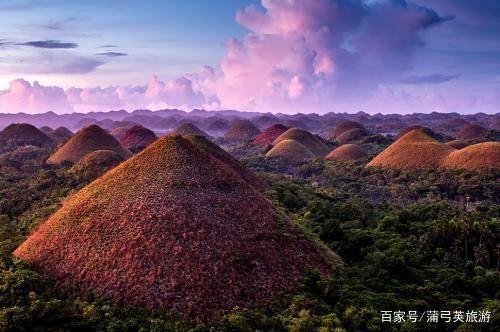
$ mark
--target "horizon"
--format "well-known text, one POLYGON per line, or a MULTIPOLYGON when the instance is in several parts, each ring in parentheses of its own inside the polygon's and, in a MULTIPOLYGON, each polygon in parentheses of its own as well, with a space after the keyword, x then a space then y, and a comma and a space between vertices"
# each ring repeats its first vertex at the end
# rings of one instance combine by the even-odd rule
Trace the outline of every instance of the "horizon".
POLYGON ((323 0, 311 1, 267 0, 227 0, 210 3, 199 1, 184 3, 151 0, 143 3, 109 1, 105 3, 94 1, 26 1, 12 0, 1 3, 0 11, 8 14, 0 25, 5 38, 0 38, 0 113, 40 114, 52 111, 57 114, 104 112, 124 109, 130 113, 138 109, 156 110, 174 108, 188 112, 197 109, 284 114, 307 113, 331 113, 404 114, 423 113, 494 114, 500 112, 500 45, 496 33, 500 27, 500 2, 482 1, 378 0, 323 0))

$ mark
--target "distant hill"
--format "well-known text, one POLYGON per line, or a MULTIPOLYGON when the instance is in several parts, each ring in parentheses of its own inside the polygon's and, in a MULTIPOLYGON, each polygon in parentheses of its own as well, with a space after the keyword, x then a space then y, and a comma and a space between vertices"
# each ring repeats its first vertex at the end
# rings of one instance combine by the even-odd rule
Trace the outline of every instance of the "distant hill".
POLYGON ((289 129, 289 128, 281 124, 276 124, 269 127, 262 132, 254 139, 254 143, 264 147, 273 143, 278 137, 289 129))
POLYGON ((75 163, 88 154, 98 150, 110 150, 115 152, 125 159, 129 158, 132 154, 131 152, 122 147, 118 141, 110 134, 101 128, 95 125, 91 125, 81 130, 77 133, 67 142, 56 151, 46 162, 50 164, 58 164, 66 162, 75 163))
POLYGON ((326 156, 326 159, 331 160, 338 160, 342 161, 347 162, 355 161, 361 159, 366 158, 367 156, 366 152, 357 145, 353 144, 344 144, 334 150, 326 156))
POLYGON ((249 120, 240 120, 235 122, 225 134, 224 136, 226 139, 238 141, 242 141, 254 139, 256 137, 260 134, 260 130, 249 120))
POLYGON ((308 159, 315 158, 316 156, 315 154, 302 144, 292 139, 282 139, 271 149, 266 153, 266 157, 273 158, 277 158, 287 162, 294 163, 302 163, 308 159))
POLYGON ((443 159, 442 166, 449 169, 460 169, 475 170, 493 168, 500 169, 500 142, 486 142, 468 146, 456 151, 452 152, 443 159))
POLYGON ((126 131, 122 139, 120 139, 120 144, 124 147, 130 150, 135 153, 141 151, 157 140, 158 138, 155 133, 148 129, 140 125, 136 125, 126 130, 126 131))
POLYGON ((208 134, 200 129, 195 125, 191 123, 184 123, 171 132, 171 135, 178 135, 183 136, 192 135, 205 136, 209 136, 208 134))
POLYGON ((30 145, 40 147, 48 147, 53 144, 52 140, 45 134, 31 124, 12 124, 8 126, 2 131, 0 133, 0 153, 14 150, 19 147, 30 145))
POLYGON ((280 142, 284 140, 293 140, 303 145, 316 156, 321 157, 326 156, 329 152, 328 148, 319 138, 315 136, 311 133, 309 131, 297 128, 290 128, 276 139, 273 143, 274 147, 280 142))
POLYGON ((373 159, 367 166, 374 167, 386 168, 403 170, 439 168, 442 161, 450 152, 455 151, 453 147, 438 141, 429 136, 423 130, 414 130, 407 133, 388 147, 373 159))

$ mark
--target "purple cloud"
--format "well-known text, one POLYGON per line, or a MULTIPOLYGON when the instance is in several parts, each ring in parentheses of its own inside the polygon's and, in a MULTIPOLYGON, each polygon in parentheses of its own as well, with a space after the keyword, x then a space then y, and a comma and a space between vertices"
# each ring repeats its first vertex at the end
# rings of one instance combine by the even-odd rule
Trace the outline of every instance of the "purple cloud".
POLYGON ((99 53, 95 54, 98 56, 115 57, 121 57, 130 55, 128 53, 116 52, 104 52, 103 53, 99 53))
POLYGON ((437 84, 441 83, 448 82, 459 77, 461 75, 450 75, 436 74, 433 74, 429 75, 414 75, 406 77, 400 79, 399 82, 403 84, 411 84, 415 85, 426 84, 437 84))
POLYGON ((53 49, 66 49, 77 48, 78 44, 70 42, 61 42, 57 40, 41 40, 39 41, 32 41, 18 44, 18 45, 29 46, 38 48, 53 49))

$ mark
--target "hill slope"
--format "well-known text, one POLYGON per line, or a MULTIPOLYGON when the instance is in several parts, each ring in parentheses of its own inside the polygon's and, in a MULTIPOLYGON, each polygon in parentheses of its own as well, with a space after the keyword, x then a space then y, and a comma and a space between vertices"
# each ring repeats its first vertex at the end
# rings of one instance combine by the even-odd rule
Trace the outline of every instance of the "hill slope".
POLYGON ((155 133, 148 129, 140 125, 135 125, 127 130, 124 135, 120 142, 122 146, 129 149, 134 152, 138 152, 142 150, 157 140, 158 138, 155 133))
POLYGON ((131 152, 122 147, 118 141, 111 135, 101 128, 95 125, 91 125, 84 128, 77 133, 67 142, 56 151, 46 162, 50 164, 59 164, 65 162, 69 162, 76 163, 83 157, 92 152, 99 150, 110 150, 115 152, 120 155, 123 159, 127 159, 132 155, 131 152))
POLYGON ((51 139, 45 134, 35 127, 29 124, 11 124, 4 129, 4 130, 0 132, 0 153, 14 150, 19 147, 24 146, 30 145, 40 147, 48 147, 53 143, 51 139))
POLYGON ((429 136, 420 130, 414 130, 409 132, 388 147, 366 165, 370 167, 373 166, 377 167, 403 170, 420 169, 426 169, 440 167, 441 161, 451 152, 456 150, 454 148, 444 143, 439 142, 429 136))
POLYGON ((268 186, 254 174, 244 165, 230 154, 220 147, 205 137, 203 136, 197 136, 191 135, 186 137, 190 142, 206 151, 208 153, 223 163, 234 171, 249 184, 253 186, 258 189, 262 189, 268 186))
POLYGON ((472 145, 450 153, 442 162, 442 167, 450 169, 463 169, 474 170, 490 168, 500 169, 500 142, 486 142, 482 143, 472 145))
POLYGON ((273 143, 274 147, 275 146, 282 141, 287 140, 293 140, 301 144, 318 157, 328 155, 329 151, 328 147, 319 139, 309 132, 309 131, 298 128, 291 128, 279 136, 273 143))
POLYGON ((284 161, 295 163, 301 163, 308 159, 316 157, 314 153, 310 151, 307 147, 296 141, 291 139, 285 139, 276 144, 273 148, 266 153, 266 156, 272 158, 278 158, 284 161))
POLYGON ((102 296, 135 305, 168 309, 194 321, 207 321, 236 306, 246 306, 272 298, 284 291, 295 289, 304 268, 311 267, 326 273, 330 269, 328 251, 321 249, 305 238, 297 228, 254 188, 248 185, 225 165, 182 137, 166 136, 84 188, 66 201, 62 208, 47 220, 15 251, 15 255, 28 262, 32 268, 59 281, 61 285, 71 286, 82 292, 91 289, 102 296))
POLYGON ((344 144, 334 150, 326 156, 326 159, 333 160, 339 160, 347 162, 353 161, 365 158, 367 155, 358 145, 352 144, 344 144))

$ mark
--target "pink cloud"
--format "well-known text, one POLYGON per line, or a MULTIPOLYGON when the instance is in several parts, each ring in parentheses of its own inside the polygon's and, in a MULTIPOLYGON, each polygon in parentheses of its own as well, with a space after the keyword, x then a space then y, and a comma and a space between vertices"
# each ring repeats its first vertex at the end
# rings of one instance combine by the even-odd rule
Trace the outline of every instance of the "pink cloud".
POLYGON ((51 86, 42 86, 36 81, 32 84, 22 79, 17 79, 10 82, 9 89, 0 92, 0 111, 7 112, 14 112, 37 113, 52 111, 66 112, 72 110, 71 105, 67 101, 65 92, 62 88, 51 86))
POLYGON ((61 89, 23 82, 20 94, 15 84, 0 94, 0 110, 19 111, 28 104, 31 112, 53 109, 60 112, 71 110, 84 111, 96 110, 173 107, 187 109, 202 107, 211 109, 222 108, 290 113, 299 112, 356 111, 362 108, 373 112, 398 109, 402 111, 435 108, 446 110, 466 103, 451 104, 446 96, 424 93, 417 97, 412 93, 391 87, 410 66, 414 52, 423 45, 422 36, 428 29, 447 20, 430 9, 400 0, 358 1, 335 0, 262 0, 262 7, 250 6, 236 13, 236 20, 250 31, 240 40, 231 37, 226 43, 227 52, 216 67, 205 66, 197 73, 186 74, 176 79, 163 81, 153 76, 145 86, 128 86, 61 89), (30 99, 30 103, 23 103, 22 98, 30 99))

